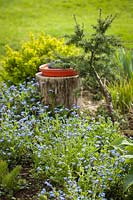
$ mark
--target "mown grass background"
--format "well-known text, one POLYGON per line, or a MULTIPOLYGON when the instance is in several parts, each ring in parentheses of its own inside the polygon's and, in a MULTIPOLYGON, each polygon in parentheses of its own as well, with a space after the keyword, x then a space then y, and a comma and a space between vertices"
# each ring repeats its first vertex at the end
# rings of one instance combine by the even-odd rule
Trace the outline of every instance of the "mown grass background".
POLYGON ((60 37, 68 33, 72 33, 74 25, 74 21, 72 15, 76 13, 77 19, 80 23, 84 22, 85 27, 86 27, 89 34, 92 32, 91 26, 90 25, 95 23, 97 18, 99 8, 102 8, 104 16, 108 14, 116 14, 118 15, 111 28, 109 32, 118 35, 124 41, 124 45, 129 48, 133 47, 133 1, 131 0, 77 0, 29 0, 31 1, 23 0, 0 0, 0 60, 5 51, 5 45, 8 44, 15 49, 18 48, 22 41, 28 40, 29 34, 31 32, 37 35, 41 32, 45 32, 54 36, 60 37))

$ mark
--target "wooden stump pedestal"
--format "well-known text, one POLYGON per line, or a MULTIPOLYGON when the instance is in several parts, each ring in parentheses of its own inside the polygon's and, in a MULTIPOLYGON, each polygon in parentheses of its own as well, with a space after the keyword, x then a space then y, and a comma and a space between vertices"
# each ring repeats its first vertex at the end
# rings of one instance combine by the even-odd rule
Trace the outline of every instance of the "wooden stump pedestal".
POLYGON ((80 84, 79 77, 78 75, 69 77, 50 77, 42 76, 41 72, 40 72, 36 74, 36 79, 38 80, 40 88, 41 96, 41 101, 46 105, 51 105, 52 107, 63 106, 67 108, 72 108, 73 105, 79 106, 79 95, 77 94, 80 90, 80 84))

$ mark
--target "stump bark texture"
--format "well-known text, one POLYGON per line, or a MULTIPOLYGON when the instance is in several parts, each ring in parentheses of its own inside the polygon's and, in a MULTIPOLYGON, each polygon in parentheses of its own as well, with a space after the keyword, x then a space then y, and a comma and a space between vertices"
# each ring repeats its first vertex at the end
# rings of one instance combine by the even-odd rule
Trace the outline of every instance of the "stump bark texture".
POLYGON ((39 83, 41 95, 41 100, 45 105, 49 105, 53 107, 62 106, 66 107, 67 108, 72 108, 73 104, 74 105, 78 106, 80 103, 79 97, 80 89, 80 82, 79 77, 78 75, 69 77, 48 77, 42 76, 41 72, 40 72, 36 74, 36 77, 39 83))

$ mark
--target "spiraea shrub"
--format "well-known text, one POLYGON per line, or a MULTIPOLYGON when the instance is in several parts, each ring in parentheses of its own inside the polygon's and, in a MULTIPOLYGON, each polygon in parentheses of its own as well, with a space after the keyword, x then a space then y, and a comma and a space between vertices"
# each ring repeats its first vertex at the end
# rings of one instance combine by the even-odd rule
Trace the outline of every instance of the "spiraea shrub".
POLYGON ((23 81, 27 79, 27 77, 30 78, 34 77, 39 68, 39 66, 52 60, 57 59, 58 55, 68 57, 73 55, 77 55, 78 51, 79 52, 77 48, 73 45, 65 45, 65 42, 63 38, 62 39, 58 39, 45 34, 40 34, 36 39, 33 34, 30 37, 29 41, 25 42, 23 42, 19 49, 20 50, 15 50, 10 47, 7 44, 6 49, 6 54, 3 59, 2 63, 3 69, 1 75, 4 80, 5 81, 10 80, 11 84, 16 84, 23 81))

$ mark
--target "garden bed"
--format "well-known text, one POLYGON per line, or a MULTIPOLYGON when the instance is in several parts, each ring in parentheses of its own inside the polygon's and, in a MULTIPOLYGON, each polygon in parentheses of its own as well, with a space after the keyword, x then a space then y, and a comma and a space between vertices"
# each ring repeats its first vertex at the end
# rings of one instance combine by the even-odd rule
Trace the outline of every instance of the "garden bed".
POLYGON ((39 199, 37 200, 46 199, 68 200, 71 199, 96 199, 100 200, 107 199, 124 199, 125 195, 123 191, 123 179, 128 170, 128 166, 120 154, 119 150, 115 150, 112 145, 112 142, 117 138, 122 138, 117 127, 113 126, 110 120, 105 121, 102 117, 97 121, 91 118, 87 113, 79 114, 78 108, 73 107, 71 110, 64 108, 56 108, 51 112, 48 107, 41 104, 39 100, 39 96, 36 90, 36 83, 33 81, 25 84, 19 84, 19 87, 13 86, 9 87, 5 84, 2 85, 1 101, 2 103, 0 114, 1 114, 0 157, 8 166, 8 170, 2 170, 2 163, 1 165, 2 173, 6 173, 1 175, 1 199, 18 199, 22 200, 39 199), (21 169, 19 174, 12 173, 14 169, 21 164, 21 169))

